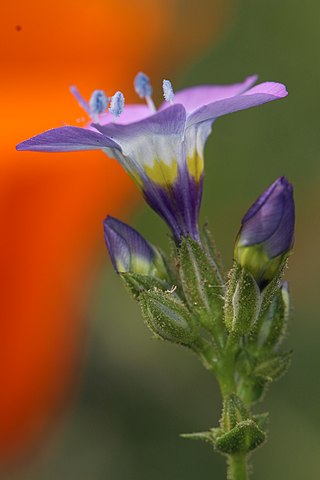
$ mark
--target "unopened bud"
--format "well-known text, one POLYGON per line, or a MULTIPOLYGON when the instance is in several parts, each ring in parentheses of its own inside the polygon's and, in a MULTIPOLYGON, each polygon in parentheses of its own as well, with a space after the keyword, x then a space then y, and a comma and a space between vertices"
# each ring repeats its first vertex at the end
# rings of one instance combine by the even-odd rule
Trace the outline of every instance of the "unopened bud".
POLYGON ((247 212, 242 221, 242 225, 235 245, 234 258, 239 264, 247 269, 253 276, 261 289, 262 289, 273 279, 281 267, 284 259, 288 254, 292 248, 294 239, 294 232, 295 214, 292 185, 284 177, 280 177, 262 194, 247 212))

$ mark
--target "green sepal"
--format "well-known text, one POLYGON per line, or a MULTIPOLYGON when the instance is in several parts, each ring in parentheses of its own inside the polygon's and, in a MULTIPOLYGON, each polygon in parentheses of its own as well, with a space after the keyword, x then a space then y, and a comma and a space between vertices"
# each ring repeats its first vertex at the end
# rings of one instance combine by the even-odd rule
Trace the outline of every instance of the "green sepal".
POLYGON ((225 323, 227 328, 230 333, 234 333, 240 335, 248 334, 252 329, 258 317, 260 309, 261 299, 260 290, 255 280, 249 271, 235 262, 233 267, 230 272, 225 301, 225 323))
POLYGON ((271 304, 260 321, 258 327, 251 338, 249 347, 252 352, 260 356, 273 351, 280 345, 284 338, 287 331, 290 311, 290 298, 287 286, 286 284, 279 288, 274 297, 271 304))
POLYGON ((223 334, 224 336, 223 313, 223 296, 224 294, 220 278, 218 278, 208 258, 206 253, 198 243, 190 238, 183 238, 178 252, 179 266, 179 274, 183 291, 190 310, 198 315, 198 319, 202 326, 210 331, 219 343, 223 334))
POLYGON ((224 396, 223 406, 223 410, 222 415, 220 422, 220 426, 221 430, 225 433, 231 430, 239 423, 249 418, 249 414, 247 410, 238 396, 234 394, 224 396))
POLYGON ((208 224, 204 224, 202 232, 202 240, 203 246, 208 258, 211 265, 215 273, 217 279, 220 283, 224 288, 224 269, 220 252, 217 249, 215 242, 211 233, 208 228, 208 224))
POLYGON ((281 279, 288 262, 288 253, 284 257, 276 274, 271 281, 263 290, 261 296, 261 305, 259 319, 259 323, 261 318, 262 318, 271 304, 274 297, 277 293, 280 287, 281 283, 281 279))
POLYGON ((156 289, 166 290, 170 288, 167 282, 157 277, 128 272, 124 273, 119 273, 120 276, 128 290, 131 295, 137 300, 142 292, 156 289))
POLYGON ((218 310, 221 315, 223 302, 222 297, 223 294, 220 282, 211 266, 206 253, 198 243, 190 238, 183 238, 179 250, 179 273, 184 293, 190 308, 197 310, 201 309, 210 312, 218 310))
POLYGON ((190 346, 196 341, 198 334, 194 319, 188 310, 174 294, 169 292, 156 289, 152 291, 142 292, 139 296, 139 301, 145 321, 148 326, 156 337, 176 343, 190 346))
POLYGON ((248 453, 254 450, 264 442, 266 438, 266 434, 261 430, 256 422, 252 419, 247 419, 237 424, 232 430, 217 437, 215 441, 215 448, 222 453, 227 454, 248 453))
POLYGON ((168 278, 168 282, 172 286, 177 287, 177 291, 182 298, 183 296, 182 288, 181 283, 178 271, 179 261, 177 257, 177 246, 173 239, 169 236, 169 243, 170 255, 164 255, 162 251, 161 253, 167 272, 168 278))
POLYGON ((283 376, 287 371, 291 363, 293 351, 288 351, 290 352, 286 352, 275 354, 264 360, 259 362, 255 368, 253 372, 253 376, 260 378, 269 383, 277 380, 283 376))

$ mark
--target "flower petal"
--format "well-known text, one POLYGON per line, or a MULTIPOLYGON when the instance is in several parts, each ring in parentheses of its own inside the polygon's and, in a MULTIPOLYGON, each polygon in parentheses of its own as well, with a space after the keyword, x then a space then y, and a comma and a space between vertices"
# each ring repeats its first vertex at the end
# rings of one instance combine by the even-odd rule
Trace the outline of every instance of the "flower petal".
POLYGON ((167 109, 150 116, 140 121, 126 125, 111 123, 107 125, 94 124, 93 126, 105 136, 114 141, 121 147, 121 158, 116 158, 121 162, 124 167, 135 179, 137 175, 144 181, 142 177, 151 179, 156 183, 160 185, 171 185, 174 181, 177 175, 177 165, 181 156, 180 152, 183 139, 186 119, 186 111, 182 105, 173 105, 167 109))
POLYGON ((265 82, 254 87, 242 94, 216 101, 200 107, 192 112, 187 118, 187 127, 209 120, 213 121, 217 118, 224 115, 249 108, 256 106, 285 97, 288 94, 284 85, 272 82, 265 82))
MULTIPOLYGON (((254 84, 258 77, 254 75, 246 78, 243 82, 229 85, 205 85, 186 88, 175 93, 174 100, 175 104, 182 104, 188 113, 190 113, 202 106, 220 100, 236 96, 244 92, 254 84)), ((161 109, 167 107, 169 103, 164 102, 160 108, 161 109)))
POLYGON ((186 129, 185 136, 185 140, 187 160, 187 164, 190 175, 197 181, 202 177, 204 170, 204 149, 205 143, 212 130, 212 121, 211 120, 196 124, 186 129))
POLYGON ((198 217, 202 194, 203 175, 197 178, 190 174, 186 157, 185 147, 183 143, 181 146, 180 159, 178 163, 177 177, 173 184, 168 188, 162 185, 157 184, 151 180, 145 181, 143 188, 143 193, 146 200, 149 204, 167 223, 174 235, 175 240, 179 243, 182 237, 191 236, 195 241, 200 241, 198 226, 198 217))
POLYGON ((116 119, 111 113, 107 112, 99 115, 99 124, 104 125, 111 123, 122 124, 126 124, 139 121, 150 116, 151 114, 150 110, 148 106, 144 104, 126 104, 123 113, 116 119))
POLYGON ((23 150, 49 152, 63 152, 83 150, 92 150, 110 148, 119 149, 119 146, 112 140, 95 131, 84 128, 67 126, 58 128, 52 129, 35 136, 23 142, 19 143, 16 147, 17 150, 23 150))
POLYGON ((202 170, 198 172, 195 168, 191 168, 193 174, 190 174, 186 157, 184 138, 186 117, 186 111, 182 105, 174 105, 141 121, 127 125, 110 124, 103 126, 94 124, 94 127, 108 137, 116 141, 123 148, 120 155, 117 151, 115 156, 136 181, 141 189, 146 200, 153 209, 167 222, 177 241, 181 241, 181 236, 191 235, 195 239, 199 240, 198 226, 197 222, 202 190, 202 170))

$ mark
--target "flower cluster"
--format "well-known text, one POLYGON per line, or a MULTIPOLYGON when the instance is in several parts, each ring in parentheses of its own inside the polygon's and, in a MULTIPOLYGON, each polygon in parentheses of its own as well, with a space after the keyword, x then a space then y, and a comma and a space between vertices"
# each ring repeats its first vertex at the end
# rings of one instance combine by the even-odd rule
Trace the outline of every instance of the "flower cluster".
POLYGON ((157 110, 152 98, 153 90, 147 75, 139 73, 133 83, 139 97, 145 99, 146 104, 125 105, 123 93, 117 92, 111 99, 101 90, 95 91, 87 103, 74 86, 72 92, 94 122, 83 128, 68 126, 49 130, 19 144, 16 149, 50 152, 99 149, 117 160, 133 179, 148 203, 164 220, 171 230, 175 244, 173 256, 167 257, 132 228, 109 215, 104 222, 105 241, 114 267, 140 305, 144 319, 156 337, 186 346, 198 355, 206 368, 214 372, 221 388, 224 404, 220 427, 200 434, 189 434, 188 438, 201 438, 211 442, 217 450, 238 460, 261 444, 266 438, 265 415, 252 415, 250 406, 262 398, 268 384, 281 376, 287 370, 291 356, 291 352, 282 352, 279 348, 286 331, 290 306, 287 284, 280 281, 288 257, 293 247, 295 214, 292 187, 285 177, 280 177, 259 197, 244 216, 234 249, 234 265, 226 277, 207 228, 200 232, 198 221, 204 174, 204 147, 214 122, 221 116, 285 97, 287 93, 283 85, 271 82, 254 85, 256 77, 249 77, 241 83, 225 86, 208 85, 188 88, 175 93, 169 80, 163 80, 164 101, 157 110))

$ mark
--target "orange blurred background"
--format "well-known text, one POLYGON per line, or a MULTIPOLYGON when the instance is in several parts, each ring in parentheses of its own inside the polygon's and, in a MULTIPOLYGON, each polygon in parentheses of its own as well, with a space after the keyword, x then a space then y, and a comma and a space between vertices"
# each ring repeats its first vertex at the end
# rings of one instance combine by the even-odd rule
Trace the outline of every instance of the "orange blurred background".
POLYGON ((15 144, 46 129, 64 124, 75 124, 83 114, 69 92, 69 86, 74 83, 87 99, 95 88, 103 88, 109 95, 120 88, 128 101, 136 101, 132 86, 133 78, 139 69, 150 74, 155 88, 163 77, 174 78, 174 74, 221 34, 222 28, 230 14, 231 1, 133 0, 122 1, 106 0, 30 1, 18 0, 2 6, 0 44, 2 70, 0 96, 2 111, 1 140, 0 207, 2 223, 1 248, 0 355, 1 383, 0 406, 0 463, 5 463, 30 453, 45 434, 75 387, 85 342, 84 310, 97 264, 105 253, 101 224, 106 212, 125 217, 136 207, 139 197, 131 181, 114 161, 109 160, 100 152, 85 152, 53 155, 15 152, 15 144))

